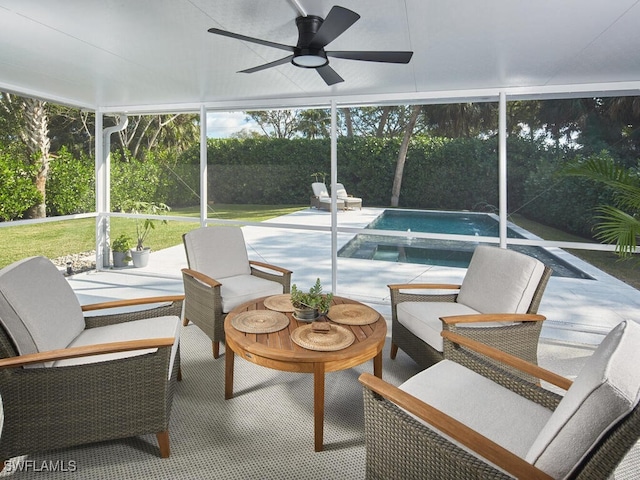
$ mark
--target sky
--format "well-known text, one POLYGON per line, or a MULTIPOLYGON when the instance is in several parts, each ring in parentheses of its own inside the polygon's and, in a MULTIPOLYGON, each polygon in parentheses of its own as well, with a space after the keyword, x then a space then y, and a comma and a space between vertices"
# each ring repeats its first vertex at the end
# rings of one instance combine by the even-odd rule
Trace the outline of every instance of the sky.
POLYGON ((207 136, 210 138, 226 138, 244 129, 260 131, 260 130, 256 123, 251 120, 247 120, 247 115, 240 111, 235 112, 207 112, 207 136))

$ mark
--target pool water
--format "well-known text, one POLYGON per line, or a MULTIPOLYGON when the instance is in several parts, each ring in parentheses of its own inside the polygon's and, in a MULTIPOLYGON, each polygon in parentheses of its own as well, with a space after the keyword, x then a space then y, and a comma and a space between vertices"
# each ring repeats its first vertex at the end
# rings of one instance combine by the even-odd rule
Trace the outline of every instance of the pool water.
MULTIPOLYGON (((427 233, 436 233, 499 237, 499 223, 496 216, 484 213, 431 211, 416 211, 386 210, 365 228, 371 229, 401 231, 409 231, 427 233)), ((507 232, 507 238, 523 238, 516 232, 508 227, 507 232)))
MULTIPOLYGON (((392 236, 391 232, 389 235, 366 234, 358 234, 339 250, 338 256, 342 257, 427 265, 467 268, 476 246, 481 243, 447 240, 423 239, 392 236)), ((386 210, 365 228, 380 230, 408 231, 428 233, 440 233, 498 237, 499 224, 496 216, 482 213, 386 210)), ((561 277, 587 279, 594 279, 582 270, 542 247, 514 245, 507 247, 538 259, 553 269, 552 275, 561 277)), ((508 238, 524 238, 524 236, 512 229, 508 229, 508 238)))

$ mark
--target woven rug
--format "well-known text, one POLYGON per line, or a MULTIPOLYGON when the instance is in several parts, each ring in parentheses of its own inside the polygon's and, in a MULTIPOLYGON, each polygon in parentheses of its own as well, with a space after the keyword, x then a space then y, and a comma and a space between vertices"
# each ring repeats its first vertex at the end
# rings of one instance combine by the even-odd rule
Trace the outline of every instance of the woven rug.
MULTIPOLYGON (((363 479, 365 471, 362 390, 357 379, 361 372, 372 371, 372 361, 347 371, 327 373, 325 397, 324 452, 313 452, 313 384, 311 375, 282 372, 266 369, 236 357, 235 368, 234 399, 224 401, 224 356, 213 360, 210 340, 194 325, 183 328, 181 341, 183 381, 179 382, 174 400, 170 427, 171 455, 167 460, 159 458, 155 435, 105 442, 21 457, 23 471, 10 474, 6 470, 0 476, 15 479, 165 479, 169 480, 188 479, 319 479, 363 479)), ((573 372, 591 352, 540 344, 540 364, 547 368, 559 367, 559 373, 567 374, 573 372), (558 363, 556 355, 564 356, 558 363)), ((396 386, 419 371, 417 366, 404 352, 399 352, 396 360, 389 360, 390 339, 387 338, 383 359, 383 378, 396 386)), ((637 478, 639 455, 633 455, 619 467, 616 478, 637 478)))
MULTIPOLYGON (((172 409, 170 428, 171 456, 167 459, 160 459, 155 435, 105 442, 26 456, 22 464, 29 472, 17 472, 7 478, 60 479, 64 478, 93 479, 254 479, 364 479, 365 458, 362 389, 357 379, 360 373, 374 371, 371 360, 354 369, 326 374, 325 395, 324 452, 314 452, 313 411, 313 375, 277 371, 254 365, 236 356, 234 382, 234 399, 224 400, 224 354, 217 361, 212 358, 210 341, 198 327, 191 324, 183 329, 181 341, 183 381, 178 383, 172 409), (75 465, 76 472, 46 472, 41 469, 43 462, 50 465, 57 462, 63 467, 75 465)), ((388 339, 384 354, 383 378, 397 385, 419 370, 408 357, 401 355, 394 361, 390 361, 388 339)))

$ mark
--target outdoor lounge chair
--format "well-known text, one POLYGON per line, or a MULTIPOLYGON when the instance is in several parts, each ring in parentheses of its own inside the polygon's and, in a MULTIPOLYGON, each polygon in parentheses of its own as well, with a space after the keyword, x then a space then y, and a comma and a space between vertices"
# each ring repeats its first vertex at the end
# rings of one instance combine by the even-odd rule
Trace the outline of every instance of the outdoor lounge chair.
POLYGON ((462 284, 399 284, 389 285, 392 308, 392 334, 391 359, 395 358, 399 347, 424 368, 443 359, 443 342, 440 334, 442 330, 463 331, 465 335, 517 356, 537 365, 537 353, 538 341, 544 317, 536 314, 545 288, 552 270, 538 260, 521 253, 492 246, 478 246, 475 250, 462 284), (516 317, 509 315, 503 319, 493 314, 521 314, 516 317), (490 322, 483 314, 492 314, 490 322), (440 317, 451 317, 445 321, 440 317))
POLYGON ((442 479, 509 478, 534 479, 607 479, 640 437, 640 414, 638 407, 640 394, 640 326, 636 322, 627 320, 615 327, 587 361, 574 382, 500 351, 451 332, 441 332, 446 342, 452 344, 452 356, 415 375, 397 388, 367 373, 360 375, 360 381, 364 384, 366 463, 366 479, 438 478, 442 479), (562 396, 513 375, 486 361, 487 357, 522 370, 567 392, 562 396))
POLYGON ((71 286, 51 261, 43 257, 34 257, 14 263, 0 270, 0 389, 4 410, 4 422, 0 443, 0 461, 22 455, 95 442, 156 433, 162 458, 170 456, 169 421, 175 384, 180 369, 179 346, 181 296, 163 297, 109 302, 81 307, 71 286), (114 307, 125 307, 137 304, 146 304, 152 309, 126 313, 85 317, 84 312, 114 307))
POLYGON ((345 204, 345 208, 348 209, 357 208, 362 209, 362 198, 354 197, 353 195, 349 195, 344 187, 342 183, 336 183, 336 195, 339 200, 343 200, 345 204))
POLYGON ((217 359, 219 355, 219 342, 224 340, 224 319, 231 310, 245 302, 265 296, 289 293, 292 272, 286 269, 265 263, 249 260, 242 229, 234 226, 200 227, 183 235, 183 239, 189 268, 182 269, 185 297, 184 325, 191 321, 201 329, 212 341, 213 356, 217 359))
MULTIPOLYGON (((312 185, 313 195, 310 201, 311 207, 328 211, 332 210, 331 209, 331 197, 330 197, 325 184, 321 182, 313 182, 312 185)), ((345 209, 345 204, 344 200, 338 199, 336 204, 338 209, 345 209)))

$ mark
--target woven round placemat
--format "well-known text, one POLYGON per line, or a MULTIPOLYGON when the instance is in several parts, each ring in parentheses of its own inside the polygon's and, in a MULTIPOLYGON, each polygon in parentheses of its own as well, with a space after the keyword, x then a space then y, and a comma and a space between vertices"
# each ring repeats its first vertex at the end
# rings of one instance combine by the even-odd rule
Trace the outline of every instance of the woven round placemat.
POLYGON ((379 313, 373 309, 365 305, 359 304, 339 304, 331 307, 327 315, 333 322, 348 325, 365 325, 373 323, 377 321, 379 317, 379 313))
POLYGON ((291 340, 298 345, 309 350, 322 351, 334 351, 343 349, 351 345, 355 340, 355 335, 349 330, 341 326, 331 324, 329 333, 315 333, 311 324, 296 328, 291 334, 291 340))
POLYGON ((234 328, 245 333, 269 333, 276 332, 283 329, 289 325, 289 318, 282 313, 269 310, 253 310, 251 311, 241 312, 232 318, 231 323, 234 328))
POLYGON ((293 312, 294 308, 291 302, 290 294, 285 294, 276 295, 268 297, 264 301, 264 306, 268 309, 280 312, 293 312))

